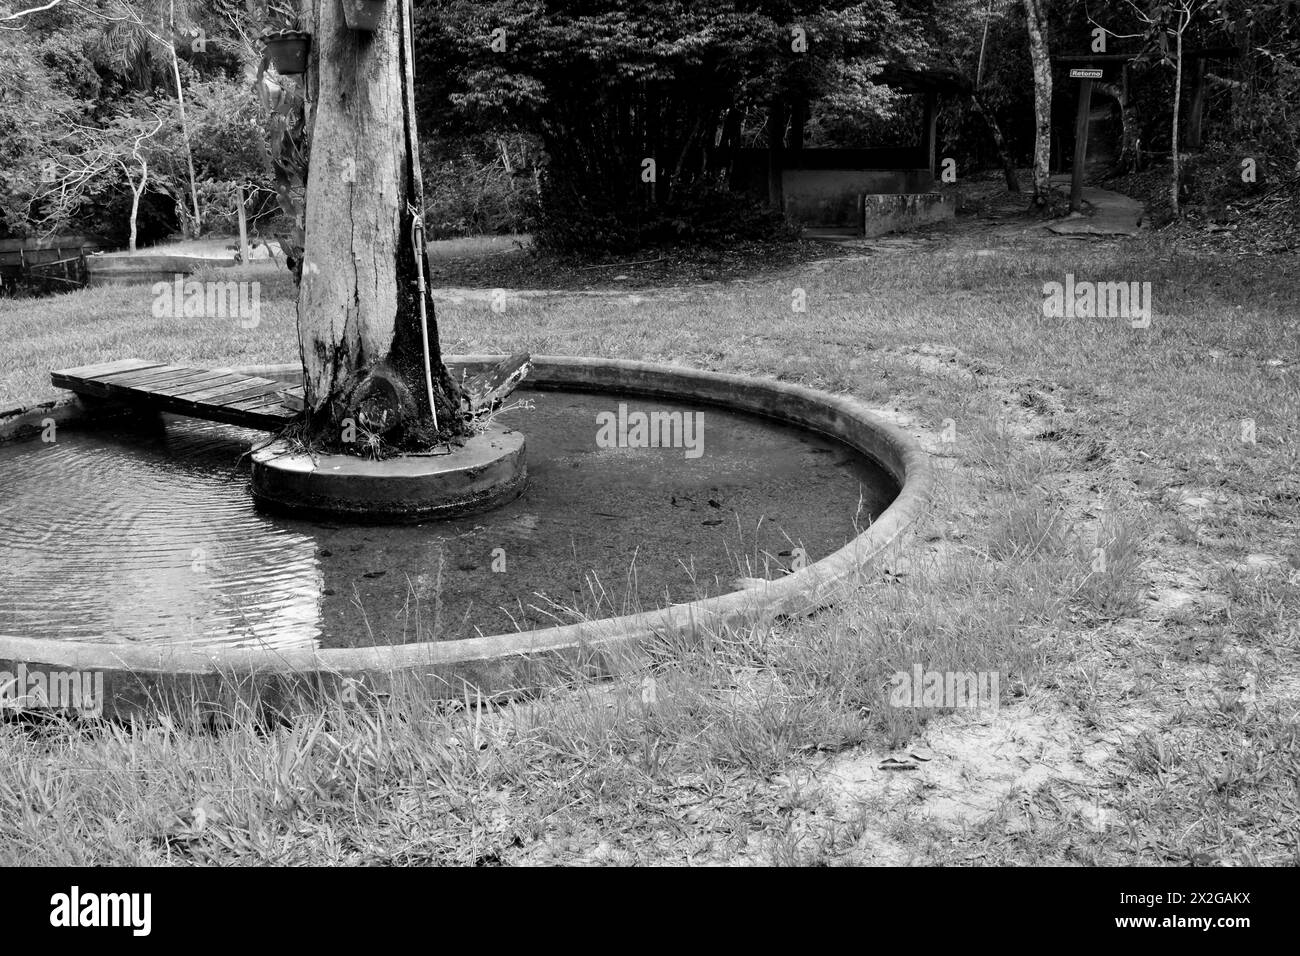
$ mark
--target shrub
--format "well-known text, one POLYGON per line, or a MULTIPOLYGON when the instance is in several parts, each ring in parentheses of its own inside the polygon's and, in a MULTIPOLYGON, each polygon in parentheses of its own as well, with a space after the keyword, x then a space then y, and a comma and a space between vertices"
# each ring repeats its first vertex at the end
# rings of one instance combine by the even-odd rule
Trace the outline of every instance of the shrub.
POLYGON ((683 185, 679 191, 661 204, 632 205, 612 197, 564 187, 562 181, 547 180, 538 217, 537 245, 554 251, 623 254, 642 247, 677 244, 720 245, 729 242, 775 238, 788 229, 782 216, 750 196, 730 190, 722 178, 702 178, 683 185))

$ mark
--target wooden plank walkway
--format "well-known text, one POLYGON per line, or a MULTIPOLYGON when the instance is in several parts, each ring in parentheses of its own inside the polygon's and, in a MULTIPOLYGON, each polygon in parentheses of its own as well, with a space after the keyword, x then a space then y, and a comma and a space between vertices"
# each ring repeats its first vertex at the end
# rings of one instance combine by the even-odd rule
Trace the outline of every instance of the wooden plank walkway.
POLYGON ((52 384, 85 396, 120 400, 180 415, 261 430, 276 431, 297 419, 301 413, 303 388, 262 378, 135 359, 124 359, 116 361, 50 372, 52 384))

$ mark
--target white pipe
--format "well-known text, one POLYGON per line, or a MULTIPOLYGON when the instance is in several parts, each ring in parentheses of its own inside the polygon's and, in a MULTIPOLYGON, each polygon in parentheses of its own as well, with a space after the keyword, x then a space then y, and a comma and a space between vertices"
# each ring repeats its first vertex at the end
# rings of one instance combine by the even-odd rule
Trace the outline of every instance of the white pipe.
POLYGON ((431 363, 427 322, 426 295, 426 288, 424 270, 424 256, 422 224, 418 210, 412 214, 412 244, 417 266, 425 379, 429 404, 435 432, 438 427, 432 380, 431 363))

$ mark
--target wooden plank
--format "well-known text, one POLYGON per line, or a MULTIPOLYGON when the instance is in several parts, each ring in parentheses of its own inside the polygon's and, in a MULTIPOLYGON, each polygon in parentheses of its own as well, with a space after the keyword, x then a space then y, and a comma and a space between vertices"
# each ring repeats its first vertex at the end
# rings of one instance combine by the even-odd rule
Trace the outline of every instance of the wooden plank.
POLYGON ((142 379, 145 385, 155 382, 168 382, 193 376, 197 370, 178 368, 169 368, 165 366, 159 369, 152 369, 129 373, 130 377, 125 385, 118 378, 102 378, 98 377, 62 379, 52 375, 52 382, 60 387, 69 388, 80 393, 100 397, 110 397, 133 398, 139 397, 139 393, 133 390, 133 386, 137 384, 136 379, 142 379))
POLYGON ((230 408, 245 411, 250 411, 273 406, 282 406, 283 402, 274 393, 249 396, 235 401, 222 402, 222 407, 230 408))
POLYGON ((185 374, 176 376, 169 379, 162 379, 134 385, 129 388, 146 392, 159 391, 165 391, 171 393, 180 388, 188 388, 193 391, 203 387, 212 387, 219 383, 215 380, 223 377, 221 373, 213 372, 199 369, 189 369, 185 374))
POLYGON ((107 397, 113 393, 113 389, 106 384, 93 378, 84 378, 73 376, 64 376, 57 372, 51 372, 51 382, 54 386, 71 390, 80 394, 98 397, 107 397))
MULTIPOLYGON (((204 377, 204 373, 198 370, 189 369, 181 373, 117 387, 122 392, 136 397, 157 393, 180 386, 198 384, 198 381, 204 377)), ((103 383, 114 388, 114 382, 103 383)))
POLYGON ((253 380, 251 384, 245 383, 228 386, 226 390, 215 395, 200 399, 193 395, 187 396, 189 400, 199 402, 206 405, 223 406, 232 404, 252 398, 265 396, 270 393, 264 383, 253 380))
POLYGON ((175 397, 185 396, 190 397, 196 393, 205 391, 246 381, 247 377, 233 373, 221 373, 213 372, 209 378, 192 386, 188 386, 168 391, 175 397))
POLYGON ((164 363, 147 361, 133 358, 129 358, 53 371, 50 374, 65 377, 76 377, 83 378, 112 373, 118 371, 127 371, 161 367, 164 363))
POLYGON ((154 396, 149 403, 163 410, 177 414, 246 427, 276 429, 292 420, 293 416, 268 414, 259 410, 251 410, 226 406, 194 402, 182 397, 154 396))
POLYGON ((256 384, 258 380, 245 376, 236 376, 234 381, 222 382, 217 382, 205 389, 190 393, 186 396, 189 400, 199 402, 209 402, 236 391, 242 390, 256 384))
POLYGON ((284 423, 295 420, 298 416, 296 412, 286 409, 281 405, 267 405, 248 408, 243 408, 236 406, 222 406, 221 411, 237 416, 247 416, 260 419, 275 420, 284 423))
POLYGON ((188 366, 173 365, 166 363, 157 363, 141 368, 127 369, 84 376, 108 383, 117 384, 126 377, 139 376, 159 373, 170 370, 184 369, 188 366))
POLYGON ((267 430, 276 430, 293 420, 292 416, 279 416, 266 414, 261 412, 230 408, 223 406, 196 405, 183 399, 160 396, 156 399, 157 407, 171 413, 239 426, 267 430))
MULTIPOLYGON (((187 368, 185 371, 166 376, 161 376, 123 385, 122 388, 131 392, 141 392, 145 393, 154 392, 158 389, 169 389, 179 385, 193 384, 198 385, 200 380, 210 374, 198 368, 187 368)), ((106 385, 113 385, 113 381, 108 381, 106 385)))
POLYGON ((182 414, 190 414, 196 417, 200 416, 211 420, 253 427, 260 427, 256 423, 274 423, 270 427, 277 428, 297 417, 295 413, 285 412, 281 406, 256 406, 249 408, 227 405, 216 406, 203 405, 192 411, 179 407, 187 404, 184 399, 162 399, 165 401, 178 403, 177 411, 182 414))
POLYGON ((234 403, 227 407, 248 411, 261 410, 270 410, 276 407, 286 407, 280 397, 276 395, 257 397, 234 403))
POLYGON ((250 410, 239 410, 238 414, 251 417, 247 421, 274 423, 266 426, 268 430, 278 430, 297 421, 299 417, 298 413, 289 411, 280 406, 274 406, 265 408, 250 410))
POLYGON ((172 388, 183 385, 196 383, 205 374, 200 370, 188 369, 181 372, 137 382, 119 385, 112 381, 100 381, 115 391, 134 396, 146 395, 159 390, 172 388))
POLYGON ((471 410, 475 413, 497 409, 532 369, 529 353, 516 353, 489 369, 462 382, 462 388, 469 400, 471 410))
POLYGON ((94 376, 93 379, 101 384, 114 388, 132 388, 153 381, 160 381, 195 371, 181 366, 164 366, 154 369, 126 372, 111 376, 94 376))
POLYGON ((264 387, 257 384, 236 383, 222 387, 214 394, 199 399, 194 394, 183 396, 187 400, 208 407, 222 407, 255 398, 264 397, 267 393, 264 387))
POLYGON ((153 383, 139 390, 152 394, 158 394, 170 397, 182 397, 206 389, 232 384, 228 379, 238 380, 238 377, 209 372, 201 372, 193 376, 181 380, 159 384, 153 383))
POLYGON ((212 420, 220 421, 226 424, 268 431, 277 431, 296 419, 295 415, 283 416, 270 415, 258 412, 235 411, 226 413, 220 418, 214 416, 212 420))
POLYGON ((64 378, 55 373, 51 373, 51 383, 56 387, 70 390, 78 394, 95 397, 107 397, 113 392, 106 386, 93 380, 86 380, 74 378, 64 378))
POLYGON ((66 376, 88 378, 125 372, 138 371, 162 367, 167 363, 155 361, 148 361, 136 359, 125 359, 60 370, 53 374, 60 374, 66 376))
POLYGON ((298 411, 285 406, 282 393, 296 387, 258 377, 246 376, 233 372, 161 364, 128 359, 50 373, 54 384, 84 395, 118 398, 162 411, 254 429, 276 430, 299 417, 298 411))

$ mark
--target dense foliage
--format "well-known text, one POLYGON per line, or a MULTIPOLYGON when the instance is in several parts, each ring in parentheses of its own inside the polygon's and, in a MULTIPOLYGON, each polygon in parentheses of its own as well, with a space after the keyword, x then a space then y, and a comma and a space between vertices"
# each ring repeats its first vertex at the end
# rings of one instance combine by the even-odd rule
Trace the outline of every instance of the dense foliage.
POLYGON ((6 160, 0 168, 0 232, 19 235, 89 230, 122 241, 129 231, 133 188, 143 183, 138 222, 143 242, 177 231, 194 235, 206 227, 228 232, 234 220, 238 186, 247 186, 253 218, 270 210, 262 124, 248 79, 256 55, 251 36, 251 14, 239 0, 209 0, 199 3, 128 0, 80 0, 76 4, 60 3, 9 22, 0 20, 0 136, 6 160))
MULTIPOLYGON (((827 147, 913 144, 919 128, 919 103, 879 83, 883 66, 927 66, 965 77, 965 93, 944 96, 940 116, 940 154, 956 158, 960 170, 1030 161, 1034 143, 1034 92, 1022 0, 417 0, 417 73, 431 236, 531 230, 542 244, 560 249, 619 250, 672 241, 704 242, 767 236, 779 226, 753 179, 763 160, 745 152, 771 143, 827 147)), ((295 88, 260 74, 258 34, 268 25, 293 22, 294 0, 61 0, 44 9, 23 11, 0 0, 0 236, 92 230, 124 242, 134 221, 140 240, 233 229, 241 187, 256 230, 287 233, 267 148, 268 131, 302 116, 284 107, 295 88)), ((1097 86, 1097 103, 1109 104, 1122 135, 1116 158, 1123 171, 1184 158, 1185 141, 1173 157, 1174 130, 1183 127, 1197 64, 1178 52, 1210 47, 1229 52, 1205 62, 1205 136, 1192 152, 1255 160, 1261 182, 1287 182, 1300 174, 1300 13, 1288 0, 1038 0, 1052 54, 1089 52, 1102 29, 1108 51, 1133 55, 1097 86)), ((1075 91, 1058 65, 1051 103, 1054 163, 1070 152, 1075 91)), ((1190 199, 1215 171, 1192 156, 1174 177, 1190 199)))
POLYGON ((634 0, 543 3, 535 0, 447 1, 422 4, 417 58, 425 78, 434 73, 425 107, 438 127, 523 130, 539 138, 545 157, 538 205, 539 239, 552 246, 618 249, 675 239, 706 240, 760 234, 775 227, 773 217, 730 188, 735 154, 742 146, 766 142, 765 126, 786 120, 771 105, 825 95, 843 111, 886 104, 888 95, 869 80, 883 63, 918 49, 918 29, 891 0, 796 2, 733 0, 706 4, 681 0, 634 0))

